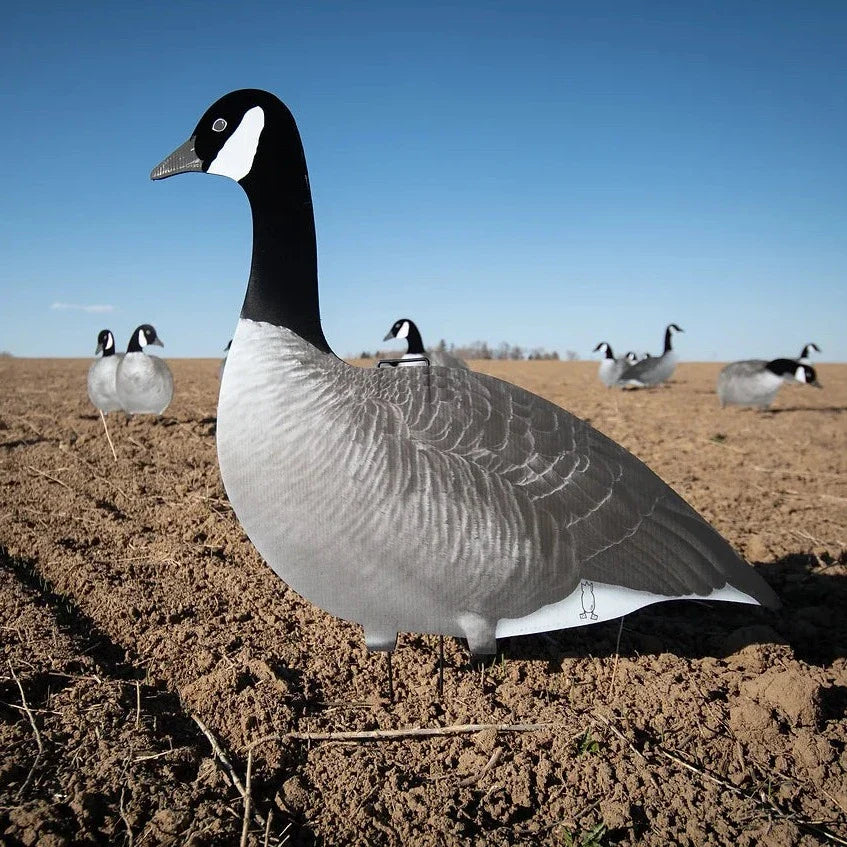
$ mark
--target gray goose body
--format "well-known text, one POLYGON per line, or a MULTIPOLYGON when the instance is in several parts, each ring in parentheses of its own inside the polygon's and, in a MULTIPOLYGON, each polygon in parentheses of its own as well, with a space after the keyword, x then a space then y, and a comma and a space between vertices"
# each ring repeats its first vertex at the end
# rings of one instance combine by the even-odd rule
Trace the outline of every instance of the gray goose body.
POLYGON ((116 371, 116 392, 122 408, 127 414, 162 414, 171 402, 173 391, 173 378, 167 363, 160 358, 147 355, 142 348, 148 344, 162 345, 151 325, 142 325, 136 329, 131 337, 130 344, 116 371))
POLYGON ((117 367, 123 356, 115 353, 114 339, 110 330, 102 330, 99 335, 96 353, 102 352, 102 356, 94 361, 89 368, 87 375, 87 390, 89 398, 94 407, 103 412, 119 411, 122 407, 117 395, 116 384, 117 367))
POLYGON ((661 356, 649 356, 624 369, 619 378, 619 383, 626 386, 637 387, 652 387, 667 381, 674 373, 678 360, 677 354, 672 348, 671 336, 673 331, 683 332, 676 324, 670 324, 666 327, 664 349, 661 356))
POLYGON ((717 379, 717 393, 722 406, 731 405, 749 406, 764 409, 770 406, 780 388, 787 382, 804 382, 818 387, 814 369, 795 360, 777 359, 769 362, 765 360, 745 360, 731 363, 722 369, 717 379), (798 373, 802 374, 801 378, 796 377, 798 373))
POLYGON ((276 573, 298 592, 333 614, 362 624, 369 649, 393 650, 398 630, 465 636, 473 652, 494 652, 497 637, 585 624, 587 593, 592 597, 590 620, 605 620, 658 600, 692 596, 776 605, 775 594, 685 502, 632 455, 566 411, 514 385, 464 369, 424 368, 355 369, 333 356, 319 326, 313 221, 299 135, 288 110, 272 95, 250 89, 225 96, 205 113, 190 140, 152 172, 154 179, 189 170, 207 170, 235 177, 247 191, 254 217, 254 265, 220 389, 217 436, 220 468, 229 499, 247 534, 276 573), (233 135, 214 139, 215 125, 233 135), (230 151, 248 150, 234 165, 230 151))

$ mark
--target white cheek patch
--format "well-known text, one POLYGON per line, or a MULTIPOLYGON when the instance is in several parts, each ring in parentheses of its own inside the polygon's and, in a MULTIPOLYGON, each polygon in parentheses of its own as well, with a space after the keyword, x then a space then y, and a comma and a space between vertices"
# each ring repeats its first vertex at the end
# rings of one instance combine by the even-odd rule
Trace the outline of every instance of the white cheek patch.
POLYGON ((401 327, 396 336, 399 339, 404 339, 408 338, 409 332, 410 327, 408 322, 404 322, 401 327))
POLYGON ((208 173, 226 176, 238 181, 244 178, 251 170, 265 121, 263 109, 257 106, 252 108, 246 112, 239 125, 223 146, 208 168, 208 173))
POLYGON ((794 374, 795 378, 798 382, 805 383, 807 382, 806 372, 804 367, 801 366, 796 369, 794 374))
POLYGON ((143 348, 143 347, 147 345, 147 340, 143 330, 138 330, 138 342, 139 346, 143 348))

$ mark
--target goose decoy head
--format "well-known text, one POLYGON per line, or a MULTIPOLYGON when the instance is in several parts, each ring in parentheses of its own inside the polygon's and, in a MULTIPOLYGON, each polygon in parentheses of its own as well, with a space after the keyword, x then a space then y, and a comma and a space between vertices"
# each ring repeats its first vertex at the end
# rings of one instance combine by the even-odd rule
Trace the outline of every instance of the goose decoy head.
POLYGON ((628 351, 625 355, 625 359, 631 364, 638 362, 638 357, 634 351, 628 351))
POLYGON ((799 364, 794 371, 794 379, 799 382, 807 384, 817 388, 822 388, 823 386, 818 382, 815 369, 811 365, 799 364))
MULTIPOLYGON (((278 140, 290 137, 292 127, 299 146, 299 138, 293 118, 285 105, 275 95, 256 89, 243 89, 225 95, 215 102, 203 115, 188 140, 160 163, 151 173, 151 179, 158 180, 177 174, 195 171, 227 176, 240 183, 250 174, 259 155, 259 139, 270 133, 278 140), (287 132, 279 133, 274 131, 274 126, 282 123, 287 132)), ((276 148, 274 155, 279 156, 280 151, 276 148)))
POLYGON ((818 353, 821 353, 819 346, 815 343, 809 343, 804 346, 801 352, 799 359, 804 359, 808 358, 812 350, 818 353))
POLYGON ((676 332, 684 332, 684 330, 674 323, 672 323, 667 326, 667 330, 672 330, 676 332))
POLYGON ((611 346, 605 342, 601 342, 594 348, 593 352, 600 352, 605 354, 605 358, 614 358, 611 346))
POLYGON ((158 336, 154 327, 148 324, 141 325, 132 333, 128 347, 126 352, 141 352, 146 345, 153 345, 163 347, 165 346, 158 336))
POLYGON ((104 329, 99 332, 97 340, 97 345, 95 351, 95 355, 101 354, 105 357, 114 354, 115 350, 114 338, 110 330, 104 329))
POLYGON ((409 337, 411 328, 415 326, 411 320, 403 318, 396 321, 385 335, 382 341, 387 341, 393 338, 402 339, 406 339, 409 337))

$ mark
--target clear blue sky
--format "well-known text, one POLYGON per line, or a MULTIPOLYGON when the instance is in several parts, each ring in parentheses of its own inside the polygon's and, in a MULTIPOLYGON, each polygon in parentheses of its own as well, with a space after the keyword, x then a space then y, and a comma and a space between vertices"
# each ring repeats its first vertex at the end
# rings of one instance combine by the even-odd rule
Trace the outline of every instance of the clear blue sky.
POLYGON ((91 355, 99 328, 110 326, 122 348, 137 323, 155 323, 169 356, 217 356, 232 334, 249 270, 251 229, 246 197, 231 180, 194 174, 152 184, 149 170, 184 140, 210 102, 235 87, 266 87, 288 103, 300 125, 314 193, 324 325, 331 344, 342 355, 376 347, 396 317, 413 316, 428 342, 482 340, 578 351, 585 359, 601 339, 618 348, 658 351, 664 325, 673 320, 687 330, 677 341, 682 359, 725 359, 796 354, 805 341, 818 341, 827 360, 847 360, 847 3, 727 0, 723 2, 271 2, 23 3, 13 0, 3 15, 0 155, 3 161, 0 347, 18 355, 91 355))

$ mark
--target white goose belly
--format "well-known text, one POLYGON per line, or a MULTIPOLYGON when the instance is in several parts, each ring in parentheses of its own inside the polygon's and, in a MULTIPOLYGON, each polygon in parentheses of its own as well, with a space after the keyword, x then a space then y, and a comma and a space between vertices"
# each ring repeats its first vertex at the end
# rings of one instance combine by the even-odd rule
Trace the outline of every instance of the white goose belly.
POLYGON ((117 411, 122 408, 116 392, 116 374, 118 365, 123 357, 117 354, 99 358, 90 366, 87 379, 88 395, 93 405, 104 412, 117 411))
POLYGON ((117 395, 123 409, 129 414, 161 414, 171 402, 173 391, 173 379, 167 364, 160 359, 141 352, 132 352, 124 355, 118 367, 116 378, 117 395))

